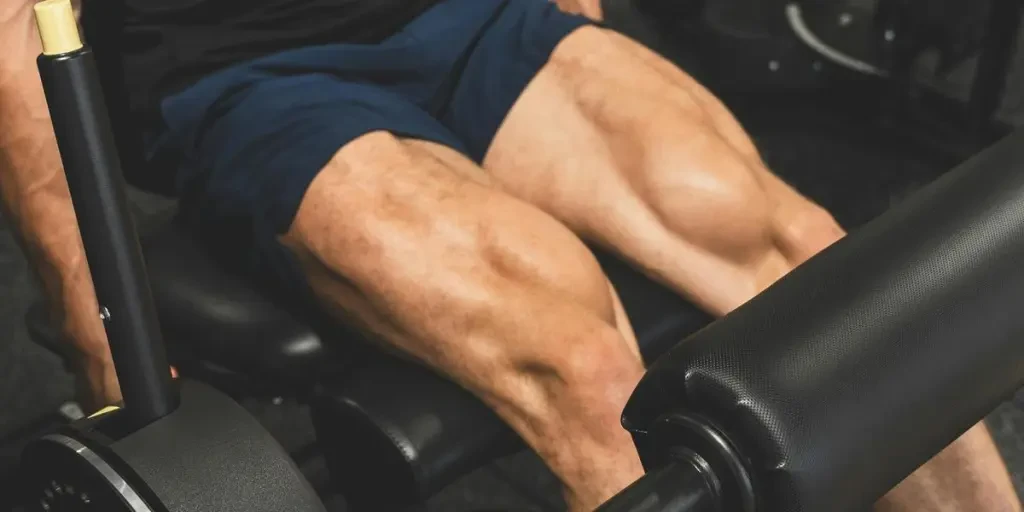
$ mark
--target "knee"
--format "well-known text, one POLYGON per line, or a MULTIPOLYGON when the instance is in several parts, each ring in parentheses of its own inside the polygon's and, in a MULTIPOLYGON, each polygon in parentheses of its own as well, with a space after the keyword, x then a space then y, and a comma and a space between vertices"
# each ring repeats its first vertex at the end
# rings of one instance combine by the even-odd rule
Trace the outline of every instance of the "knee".
POLYGON ((499 275, 515 289, 523 291, 532 303, 528 308, 536 315, 528 319, 530 333, 524 332, 517 341, 502 340, 502 349, 493 352, 501 359, 497 368, 504 371, 493 379, 516 405, 536 409, 526 411, 528 416, 541 421, 550 417, 564 417, 563 413, 604 415, 608 421, 617 422, 622 408, 644 371, 642 362, 617 329, 613 293, 606 276, 594 255, 580 239, 559 223, 530 208, 519 213, 517 222, 499 222, 494 227, 494 232, 484 235, 486 241, 481 257, 494 275, 499 275), (520 236, 517 230, 529 225, 534 236, 520 236))
POLYGON ((574 237, 561 244, 548 237, 548 243, 526 248, 507 241, 502 243, 489 242, 480 258, 507 285, 495 289, 492 314, 502 315, 501 333, 491 338, 492 342, 478 345, 482 350, 474 353, 475 363, 488 369, 488 375, 478 392, 520 431, 524 429, 538 436, 557 436, 567 421, 585 423, 588 430, 611 433, 618 425, 622 409, 644 372, 643 364, 616 328, 614 304, 607 278, 589 250, 574 237))
POLYGON ((511 381, 520 383, 515 399, 525 410, 526 416, 544 424, 549 420, 572 418, 591 422, 600 429, 618 424, 624 406, 644 373, 643 363, 628 348, 616 330, 607 326, 599 331, 584 332, 571 339, 552 340, 547 348, 521 359, 512 368, 511 381))
POLYGON ((491 236, 486 258, 490 266, 521 290, 527 290, 535 316, 528 319, 530 334, 525 334, 516 341, 502 343, 502 349, 492 352, 500 358, 493 383, 516 408, 525 407, 526 416, 544 424, 555 418, 586 417, 603 424, 616 424, 626 401, 644 372, 643 364, 617 328, 612 291, 607 278, 594 256, 584 244, 567 230, 564 239, 560 228, 550 233, 545 244, 517 245, 518 236, 505 240, 491 236))
POLYGON ((555 373, 565 385, 570 394, 583 397, 587 403, 611 407, 617 415, 645 372, 643 364, 627 346, 625 342, 618 333, 609 329, 605 335, 591 338, 589 343, 572 346, 555 358, 555 373))

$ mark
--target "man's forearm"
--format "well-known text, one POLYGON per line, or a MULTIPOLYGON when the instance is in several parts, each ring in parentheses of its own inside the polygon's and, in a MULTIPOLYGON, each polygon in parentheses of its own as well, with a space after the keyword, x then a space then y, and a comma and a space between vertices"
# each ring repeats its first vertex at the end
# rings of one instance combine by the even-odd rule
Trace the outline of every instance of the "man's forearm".
POLYGON ((102 323, 99 319, 96 301, 76 221, 39 78, 35 66, 35 57, 40 51, 31 11, 31 2, 14 1, 0 7, 0 68, 0 189, 5 215, 18 234, 20 243, 41 281, 52 311, 60 315, 57 320, 63 329, 75 331, 67 334, 81 356, 102 360, 108 357, 102 323))

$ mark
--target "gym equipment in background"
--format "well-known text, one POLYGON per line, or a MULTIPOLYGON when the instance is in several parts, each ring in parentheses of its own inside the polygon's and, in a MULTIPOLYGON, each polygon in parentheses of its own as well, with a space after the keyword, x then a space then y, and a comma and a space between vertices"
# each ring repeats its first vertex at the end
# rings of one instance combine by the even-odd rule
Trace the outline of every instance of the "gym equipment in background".
POLYGON ((209 511, 228 512, 324 511, 323 505, 282 448, 256 420, 225 395, 197 382, 172 383, 136 235, 128 216, 123 179, 90 49, 82 45, 70 0, 47 0, 34 6, 44 51, 38 64, 99 302, 124 399, 124 407, 108 410, 30 444, 24 452, 21 490, 27 510, 50 512, 89 510, 144 512, 209 511))
POLYGON ((867 2, 856 0, 794 0, 785 7, 787 20, 797 38, 826 62, 880 82, 866 93, 875 95, 888 117, 908 139, 923 145, 926 150, 947 154, 955 161, 961 161, 1009 133, 1010 128, 997 118, 1018 48, 1017 40, 1024 6, 1019 0, 875 0, 867 2), (956 92, 940 86, 955 70, 963 74, 967 89, 961 99, 956 92))
MULTIPOLYGON (((828 85, 831 75, 821 56, 810 50, 794 37, 787 23, 781 1, 774 0, 621 0, 631 2, 641 16, 649 18, 660 27, 657 32, 669 35, 675 44, 654 44, 657 50, 672 52, 677 45, 685 49, 690 62, 684 68, 704 83, 710 85, 718 92, 726 90, 741 94, 787 93, 818 90, 828 85)), ((644 34, 629 34, 642 39, 644 34)))
POLYGON ((896 139, 916 147, 942 167, 952 168, 1010 133, 1011 129, 998 115, 1017 52, 1023 3, 1017 0, 630 0, 691 54, 696 66, 686 68, 730 103, 782 103, 788 94, 805 96, 799 100, 806 103, 808 93, 839 110, 848 110, 896 139))

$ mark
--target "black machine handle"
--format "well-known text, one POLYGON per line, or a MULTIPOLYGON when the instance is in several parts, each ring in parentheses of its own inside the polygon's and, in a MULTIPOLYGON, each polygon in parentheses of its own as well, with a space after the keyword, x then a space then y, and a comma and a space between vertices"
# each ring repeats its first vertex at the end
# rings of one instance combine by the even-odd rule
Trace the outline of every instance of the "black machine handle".
POLYGON ((597 509, 597 512, 723 512, 720 504, 721 492, 714 476, 702 460, 695 458, 674 462, 650 472, 597 509))
POLYGON ((124 402, 124 416, 135 426, 145 425, 172 412, 178 405, 178 393, 171 380, 168 363, 137 235, 130 217, 125 184, 92 52, 81 41, 69 0, 47 0, 36 5, 36 17, 43 44, 43 53, 37 61, 95 289, 102 309, 96 313, 103 319, 124 402))
MULTIPOLYGON (((800 267, 742 307, 685 340, 652 365, 628 403, 624 416, 648 468, 674 464, 673 451, 686 446, 710 461, 719 449, 709 444, 695 447, 689 430, 675 428, 679 418, 705 417, 739 453, 746 476, 723 464, 711 464, 712 474, 750 477, 756 510, 774 512, 867 511, 872 503, 968 429, 1024 384, 1024 129, 977 156, 800 267)), ((694 480, 679 479, 679 492, 692 493, 694 480)))

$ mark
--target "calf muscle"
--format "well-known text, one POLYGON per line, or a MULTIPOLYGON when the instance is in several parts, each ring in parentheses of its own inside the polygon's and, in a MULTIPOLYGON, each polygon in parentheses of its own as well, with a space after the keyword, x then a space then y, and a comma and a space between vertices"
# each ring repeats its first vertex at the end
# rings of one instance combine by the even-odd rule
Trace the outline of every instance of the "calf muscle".
POLYGON ((297 256, 315 293, 330 310, 375 335, 380 342, 440 372, 478 396, 516 430, 566 484, 573 509, 592 509, 639 476, 643 472, 628 435, 618 423, 622 407, 644 370, 636 349, 628 340, 629 332, 608 282, 592 254, 568 229, 542 212, 469 177, 482 173, 466 160, 458 164, 441 149, 400 141, 386 134, 370 134, 346 146, 316 178, 303 201, 293 226, 282 240, 297 256))

